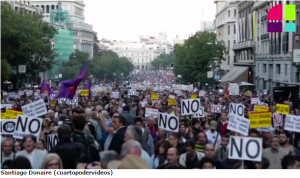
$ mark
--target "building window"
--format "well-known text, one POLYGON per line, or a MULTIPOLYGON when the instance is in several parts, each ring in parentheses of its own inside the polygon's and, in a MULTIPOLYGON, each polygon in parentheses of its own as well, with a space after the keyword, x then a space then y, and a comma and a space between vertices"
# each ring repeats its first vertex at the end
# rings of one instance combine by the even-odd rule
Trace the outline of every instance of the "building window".
POLYGON ((230 66, 230 56, 228 54, 228 66, 230 66))
POLYGON ((236 40, 234 40, 234 44, 236 44, 236 40))
POLYGON ((298 67, 297 66, 296 78, 296 82, 299 83, 300 83, 300 68, 298 67))
POLYGON ((288 68, 287 70, 288 66, 289 65, 285 64, 285 75, 287 75, 287 72, 288 68))
POLYGON ((236 34, 236 25, 234 25, 234 34, 236 34))
POLYGON ((228 10, 228 17, 230 17, 230 10, 228 10))
POLYGON ((49 13, 49 5, 47 5, 46 8, 46 13, 49 13))
POLYGON ((230 41, 228 41, 228 51, 230 51, 230 41))
POLYGON ((234 17, 236 17, 236 8, 234 11, 234 17))
POLYGON ((230 25, 228 25, 228 36, 230 33, 230 25))
POLYGON ((280 74, 281 73, 280 68, 280 64, 276 64, 276 74, 280 74))
POLYGON ((266 73, 266 64, 263 64, 263 73, 266 73))

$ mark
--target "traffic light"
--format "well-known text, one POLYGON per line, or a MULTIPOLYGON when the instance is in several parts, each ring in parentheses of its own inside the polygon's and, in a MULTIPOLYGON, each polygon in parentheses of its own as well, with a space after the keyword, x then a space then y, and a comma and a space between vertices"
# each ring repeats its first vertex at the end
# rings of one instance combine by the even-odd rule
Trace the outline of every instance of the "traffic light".
POLYGON ((206 87, 208 84, 209 83, 205 83, 206 87))
POLYGON ((171 65, 172 69, 174 66, 173 62, 171 65))

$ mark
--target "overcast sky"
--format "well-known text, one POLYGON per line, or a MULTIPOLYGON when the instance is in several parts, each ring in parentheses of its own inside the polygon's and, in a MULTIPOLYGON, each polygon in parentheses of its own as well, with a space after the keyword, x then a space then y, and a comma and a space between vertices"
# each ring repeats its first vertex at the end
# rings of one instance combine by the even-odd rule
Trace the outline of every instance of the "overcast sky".
POLYGON ((137 40, 139 36, 153 36, 157 37, 159 32, 166 32, 168 36, 169 40, 171 40, 176 37, 176 35, 183 39, 187 38, 191 32, 193 33, 199 30, 201 21, 213 21, 216 13, 216 6, 213 0, 83 0, 86 5, 85 10, 85 21, 88 23, 93 25, 93 28, 98 34, 99 39, 105 38, 111 40, 137 40))

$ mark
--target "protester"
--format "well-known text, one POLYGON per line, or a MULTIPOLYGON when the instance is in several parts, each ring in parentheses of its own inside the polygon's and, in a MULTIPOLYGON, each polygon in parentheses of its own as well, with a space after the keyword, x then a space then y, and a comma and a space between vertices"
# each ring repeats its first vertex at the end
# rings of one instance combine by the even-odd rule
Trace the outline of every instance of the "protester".
MULTIPOLYGON (((8 92, 3 97, 1 104, 11 105, 14 110, 22 111, 22 107, 44 98, 45 95, 49 95, 50 104, 45 105, 45 111, 34 118, 40 118, 40 130, 23 137, 25 131, 15 130, 15 134, 1 134, 1 158, 2 168, 19 169, 63 169, 157 169, 290 169, 299 168, 300 147, 299 134, 288 129, 285 122, 287 117, 300 117, 300 111, 297 104, 280 98, 271 102, 271 96, 270 92, 257 91, 247 87, 239 86, 239 95, 231 95, 228 89, 223 92, 204 86, 179 84, 171 71, 162 71, 141 71, 132 73, 126 78, 127 82, 117 81, 110 81, 100 85, 96 82, 88 86, 82 86, 84 78, 83 72, 75 80, 80 83, 69 90, 75 91, 64 94, 65 81, 50 84, 47 89, 48 93, 34 89, 20 89, 14 92, 8 92), (262 143, 260 151, 261 158, 244 160, 234 159, 229 155, 229 151, 241 149, 239 146, 234 146, 232 140, 236 138, 258 140, 262 143), (255 110, 257 105, 269 106, 270 112, 268 118, 269 127, 252 127, 251 114, 260 112, 255 110), (203 107, 203 113, 185 114, 182 103, 195 97, 200 100, 199 106, 203 107), (242 132, 234 129, 232 125, 242 119, 250 120, 250 125, 242 132), (238 117, 232 112, 233 104, 243 106, 242 115, 238 117), (167 119, 165 124, 161 112, 173 116, 167 119), (282 114, 282 121, 276 124, 276 114, 282 114), (82 96, 82 88, 88 88, 88 96, 82 96), (149 78, 160 79, 160 82, 149 83, 149 78), (278 107, 277 103, 285 104, 283 109, 278 107), (214 108, 221 108, 221 110, 214 110, 214 108)), ((18 128, 29 130, 29 119, 26 125, 24 119, 18 128)), ((256 155, 255 149, 250 149, 250 154, 256 155)), ((19 120, 1 118, 5 121, 19 120)), ((240 154, 233 154, 235 158, 240 154)), ((217 85, 228 85, 221 83, 217 85)))

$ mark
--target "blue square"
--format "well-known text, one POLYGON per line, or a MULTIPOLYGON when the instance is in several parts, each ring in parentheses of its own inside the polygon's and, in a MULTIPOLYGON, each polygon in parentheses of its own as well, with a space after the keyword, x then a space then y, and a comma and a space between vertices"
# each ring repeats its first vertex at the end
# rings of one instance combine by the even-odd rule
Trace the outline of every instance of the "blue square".
POLYGON ((285 23, 285 32, 295 32, 296 30, 296 24, 294 23, 285 23))

